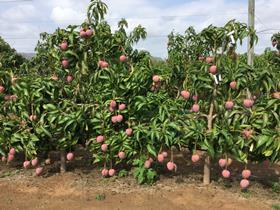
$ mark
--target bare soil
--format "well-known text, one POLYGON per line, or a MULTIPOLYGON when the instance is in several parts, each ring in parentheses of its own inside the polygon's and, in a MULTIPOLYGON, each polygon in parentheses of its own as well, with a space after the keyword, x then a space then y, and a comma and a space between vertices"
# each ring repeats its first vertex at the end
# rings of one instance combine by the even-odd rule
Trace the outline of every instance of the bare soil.
POLYGON ((250 165, 253 175, 250 181, 252 186, 245 192, 241 192, 239 182, 241 178, 240 174, 243 166, 235 163, 230 167, 233 175, 230 180, 223 180, 220 176, 221 171, 216 164, 213 165, 212 182, 209 186, 202 186, 202 172, 203 163, 195 164, 191 164, 188 159, 177 153, 176 161, 179 171, 172 173, 163 170, 159 180, 152 186, 138 185, 132 175, 122 178, 116 177, 107 179, 100 176, 100 168, 90 166, 88 162, 79 157, 74 161, 68 164, 68 172, 64 174, 57 173, 59 168, 59 162, 55 162, 53 165, 45 167, 43 176, 39 177, 34 177, 34 169, 26 170, 21 169, 21 162, 14 162, 10 167, 0 162, 0 210, 11 210, 15 209, 26 210, 40 209, 53 210, 110 210, 181 210, 196 209, 201 210, 205 209, 210 210, 224 209, 239 210, 260 210, 273 209, 272 205, 280 205, 280 195, 278 189, 272 188, 272 184, 280 184, 279 179, 280 167, 277 165, 266 167, 261 164, 257 165, 250 165))

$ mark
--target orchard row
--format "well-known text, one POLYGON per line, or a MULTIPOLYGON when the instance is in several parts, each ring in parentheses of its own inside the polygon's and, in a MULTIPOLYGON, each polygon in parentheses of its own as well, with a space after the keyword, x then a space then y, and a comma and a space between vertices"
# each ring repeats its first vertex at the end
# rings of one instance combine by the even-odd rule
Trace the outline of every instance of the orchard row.
MULTIPOLYGON (((36 49, 36 56, 30 61, 24 63, 18 68, 3 68, 0 75, 1 129, 0 139, 2 160, 9 162, 13 161, 15 153, 24 153, 23 168, 35 167, 35 175, 42 175, 45 166, 53 162, 48 155, 49 151, 58 150, 61 154, 61 172, 66 172, 66 161, 73 161, 75 154, 74 148, 78 145, 84 146, 92 155, 92 162, 103 166, 101 173, 104 177, 113 177, 122 165, 136 167, 135 176, 139 183, 151 183, 156 180, 159 166, 171 171, 177 171, 177 166, 173 158, 173 148, 188 148, 192 153, 191 161, 196 163, 202 159, 205 161, 203 182, 209 185, 210 177, 211 160, 217 161, 223 170, 221 174, 224 178, 229 178, 231 174, 229 168, 233 159, 245 164, 240 184, 242 188, 248 188, 251 171, 247 168, 248 162, 277 162, 280 158, 280 76, 279 66, 265 54, 257 57, 253 67, 246 64, 246 55, 239 55, 235 52, 237 47, 236 43, 249 36, 256 41, 256 35, 247 28, 246 24, 230 21, 223 27, 210 26, 198 33, 189 27, 183 35, 171 33, 168 37, 168 60, 155 62, 149 52, 136 50, 132 46, 148 35, 142 26, 138 26, 128 34, 126 30, 127 24, 126 20, 121 20, 116 31, 112 32, 110 25, 104 19, 108 7, 100 0, 92 0, 87 11, 88 19, 79 26, 70 26, 65 29, 58 29, 52 34, 42 33, 36 49), (46 160, 39 163, 38 158, 42 153, 46 160), (205 155, 199 155, 201 150, 205 155)), ((271 52, 268 56, 278 57, 276 53, 271 52)))

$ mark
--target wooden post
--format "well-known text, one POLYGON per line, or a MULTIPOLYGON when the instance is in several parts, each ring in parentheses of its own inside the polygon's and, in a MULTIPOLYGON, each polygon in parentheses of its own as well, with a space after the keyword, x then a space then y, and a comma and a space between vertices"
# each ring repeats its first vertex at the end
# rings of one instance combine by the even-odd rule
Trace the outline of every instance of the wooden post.
MULTIPOLYGON (((248 0, 248 28, 254 30, 255 22, 255 0, 248 0)), ((253 66, 254 56, 254 45, 251 46, 252 37, 250 35, 248 38, 247 61, 247 64, 253 66)))
POLYGON ((61 173, 65 173, 66 171, 66 154, 65 149, 61 149, 60 152, 60 160, 61 164, 60 167, 60 171, 61 173))

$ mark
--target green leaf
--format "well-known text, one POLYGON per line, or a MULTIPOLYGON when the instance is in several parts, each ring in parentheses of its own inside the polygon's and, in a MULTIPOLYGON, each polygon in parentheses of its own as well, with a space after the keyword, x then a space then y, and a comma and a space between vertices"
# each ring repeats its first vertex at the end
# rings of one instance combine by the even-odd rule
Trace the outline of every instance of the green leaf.
POLYGON ((147 147, 148 152, 154 156, 155 158, 157 156, 156 151, 153 145, 148 144, 147 147))
POLYGON ((42 131, 49 137, 51 138, 52 136, 52 134, 46 129, 42 126, 41 127, 42 131))
POLYGON ((45 110, 52 111, 56 110, 56 106, 52 104, 47 104, 43 105, 43 107, 45 110))
POLYGON ((269 140, 269 136, 267 136, 261 135, 263 136, 259 136, 258 139, 256 148, 258 148, 262 146, 264 144, 269 140))
POLYGON ((271 150, 267 150, 262 153, 267 157, 271 156, 273 153, 273 151, 271 150))

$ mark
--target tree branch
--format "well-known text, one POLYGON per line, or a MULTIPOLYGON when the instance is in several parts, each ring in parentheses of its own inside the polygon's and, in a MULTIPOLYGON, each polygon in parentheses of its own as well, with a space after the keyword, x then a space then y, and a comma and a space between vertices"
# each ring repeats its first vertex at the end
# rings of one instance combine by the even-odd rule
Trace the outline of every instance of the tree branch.
POLYGON ((208 115, 204 114, 200 114, 200 117, 206 117, 204 118, 208 119, 208 115))

